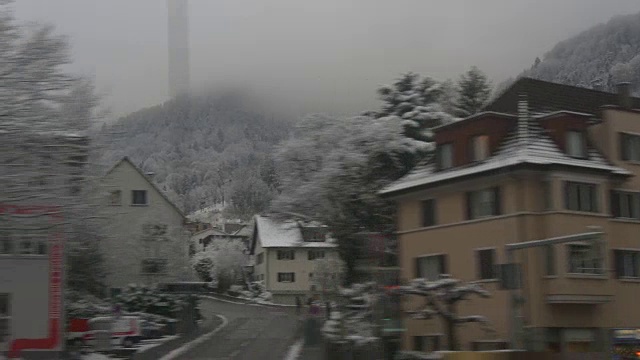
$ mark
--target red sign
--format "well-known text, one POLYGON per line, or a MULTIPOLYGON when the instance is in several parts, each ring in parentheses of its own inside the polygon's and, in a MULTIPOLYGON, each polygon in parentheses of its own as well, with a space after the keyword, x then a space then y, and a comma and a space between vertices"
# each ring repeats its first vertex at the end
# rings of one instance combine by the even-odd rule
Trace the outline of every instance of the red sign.
MULTIPOLYGON (((22 350, 56 350, 60 345, 62 337, 61 331, 62 317, 62 289, 63 285, 62 280, 64 245, 64 239, 61 230, 49 234, 49 278, 48 335, 46 338, 34 339, 16 339, 12 341, 8 355, 9 358, 18 358, 22 350)), ((33 215, 41 214, 49 216, 49 220, 52 224, 61 223, 62 219, 61 209, 57 206, 23 206, 0 204, 0 214, 33 215)))

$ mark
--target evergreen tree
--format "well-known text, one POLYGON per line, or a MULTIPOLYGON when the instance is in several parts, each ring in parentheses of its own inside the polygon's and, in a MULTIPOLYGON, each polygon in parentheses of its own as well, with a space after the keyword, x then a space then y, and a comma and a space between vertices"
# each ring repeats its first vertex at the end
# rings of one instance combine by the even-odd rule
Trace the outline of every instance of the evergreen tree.
POLYGON ((467 117, 479 112, 489 99, 491 92, 491 85, 487 79, 486 75, 480 70, 474 66, 459 78, 458 85, 459 91, 457 108, 459 117, 467 117))

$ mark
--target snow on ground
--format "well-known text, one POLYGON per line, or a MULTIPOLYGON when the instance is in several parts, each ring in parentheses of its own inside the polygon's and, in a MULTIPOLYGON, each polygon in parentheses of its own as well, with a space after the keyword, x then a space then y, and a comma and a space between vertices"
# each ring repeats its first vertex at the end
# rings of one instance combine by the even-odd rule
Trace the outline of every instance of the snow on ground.
POLYGON ((113 359, 106 355, 97 353, 90 353, 92 354, 87 354, 82 356, 82 360, 108 360, 113 359))
POLYGON ((180 336, 177 335, 172 335, 174 336, 166 336, 162 338, 158 339, 142 340, 140 343, 137 347, 137 352, 142 352, 150 349, 157 346, 161 345, 162 343, 176 339, 180 336))

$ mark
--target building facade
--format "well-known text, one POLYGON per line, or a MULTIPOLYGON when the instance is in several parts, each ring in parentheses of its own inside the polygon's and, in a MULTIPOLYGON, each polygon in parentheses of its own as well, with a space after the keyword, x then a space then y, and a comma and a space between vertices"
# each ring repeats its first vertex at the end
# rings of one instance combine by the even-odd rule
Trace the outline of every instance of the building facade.
POLYGON ((251 242, 250 252, 254 262, 253 278, 258 281, 264 281, 267 291, 272 293, 274 302, 284 304, 295 304, 297 296, 301 302, 310 296, 316 295, 320 296, 329 295, 334 292, 342 274, 342 263, 339 257, 336 241, 328 234, 325 226, 291 220, 279 220, 269 216, 255 216, 254 221, 254 229, 251 242))
MULTIPOLYGON (((640 110, 640 99, 630 98, 626 87, 617 95, 524 78, 518 81, 487 107, 488 111, 435 129, 436 155, 434 163, 417 169, 382 191, 382 195, 395 199, 398 207, 398 232, 401 273, 403 280, 419 277, 434 279, 444 272, 464 281, 479 281, 493 294, 487 299, 474 299, 461 303, 457 310, 463 315, 484 315, 497 332, 488 334, 472 324, 460 326, 458 332, 460 349, 481 349, 523 347, 537 351, 610 353, 616 331, 640 329, 640 315, 633 304, 640 291, 640 110), (594 234, 592 238, 514 251, 512 259, 508 259, 506 249, 510 244, 568 236, 585 237, 594 234), (522 287, 513 291, 502 290, 499 264, 514 263, 520 266, 522 287)), ((439 321, 406 319, 403 348, 427 351, 438 350, 448 345, 439 321)), ((416 305, 408 300, 406 308, 416 305)))
POLYGON ((153 183, 150 178, 125 157, 113 166, 102 179, 100 191, 102 195, 99 199, 103 216, 107 219, 109 231, 101 245, 107 271, 106 283, 112 295, 119 293, 123 288, 132 283, 150 285, 182 281, 192 281, 194 277, 188 261, 189 236, 185 226, 185 219, 182 213, 153 183))

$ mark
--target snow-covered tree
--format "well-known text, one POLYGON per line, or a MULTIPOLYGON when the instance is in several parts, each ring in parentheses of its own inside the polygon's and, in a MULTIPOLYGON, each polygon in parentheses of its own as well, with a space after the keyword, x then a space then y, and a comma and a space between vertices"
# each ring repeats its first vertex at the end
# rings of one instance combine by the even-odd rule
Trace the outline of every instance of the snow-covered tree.
POLYGON ((460 301, 467 300, 473 295, 485 298, 491 296, 479 283, 464 283, 447 275, 441 275, 439 279, 434 281, 430 281, 423 278, 413 279, 407 286, 401 286, 395 290, 398 294, 405 295, 410 295, 422 297, 423 301, 421 308, 407 311, 413 318, 427 320, 437 318, 442 319, 445 324, 445 329, 447 340, 449 350, 458 350, 457 327, 463 324, 475 322, 480 323, 487 332, 494 332, 485 316, 477 315, 468 315, 462 316, 458 314, 456 306, 460 301))
POLYGON ((339 259, 329 258, 324 259, 318 259, 314 260, 312 274, 311 283, 316 286, 317 290, 322 292, 323 294, 327 292, 336 292, 343 283, 344 271, 344 265, 339 259))
POLYGON ((28 237, 36 238, 44 233, 52 234, 57 231, 64 234, 68 257, 66 277, 69 287, 75 290, 99 294, 102 290, 102 278, 104 274, 98 249, 98 241, 105 224, 97 217, 91 201, 96 174, 91 162, 96 152, 96 144, 91 142, 89 130, 98 116, 98 101, 91 80, 65 72, 64 67, 70 63, 68 43, 65 37, 55 34, 52 26, 40 24, 23 25, 16 22, 9 1, 2 0, 0 6, 0 204, 22 204, 57 205, 62 209, 63 223, 50 229, 44 214, 29 225, 6 213, 0 215, 0 231, 9 233, 8 238, 1 234, 9 247, 5 251, 31 252, 30 241, 17 240, 25 237, 18 234, 29 233, 28 237))
POLYGON ((485 74, 475 66, 472 66, 465 74, 461 75, 457 85, 458 86, 457 115, 461 117, 466 117, 474 114, 480 111, 487 102, 491 94, 491 86, 485 74))
POLYGON ((371 282, 363 284, 354 284, 350 287, 346 288, 341 288, 339 291, 340 298, 338 308, 333 310, 330 317, 325 323, 322 329, 323 334, 330 342, 338 344, 343 344, 354 347, 365 346, 377 341, 376 330, 376 325, 374 317, 374 309, 379 296, 376 283, 371 282))
POLYGON ((416 74, 410 72, 402 75, 394 84, 380 87, 377 91, 380 99, 383 103, 381 109, 373 114, 378 117, 396 116, 401 119, 405 136, 422 141, 431 141, 432 135, 429 129, 455 120, 454 116, 445 111, 441 103, 443 93, 441 84, 428 77, 421 78, 416 74))
POLYGON ((217 281, 219 289, 224 290, 228 289, 231 285, 236 284, 242 281, 244 268, 247 262, 247 258, 245 244, 240 240, 230 239, 211 243, 205 250, 195 254, 191 260, 192 266, 202 279, 206 281, 209 280, 204 277, 207 268, 209 271, 210 280, 217 281))

